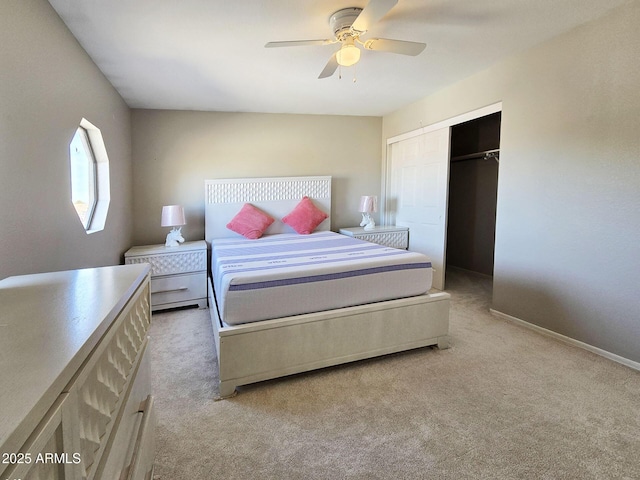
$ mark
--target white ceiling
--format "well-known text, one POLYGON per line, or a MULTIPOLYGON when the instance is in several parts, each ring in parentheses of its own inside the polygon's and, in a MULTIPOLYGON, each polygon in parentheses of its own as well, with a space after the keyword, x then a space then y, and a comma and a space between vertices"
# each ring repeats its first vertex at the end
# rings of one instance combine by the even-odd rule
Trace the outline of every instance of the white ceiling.
POLYGON ((383 52, 364 51, 356 68, 343 68, 341 78, 316 79, 337 46, 333 45, 264 49, 265 42, 276 41, 331 38, 328 18, 333 12, 346 7, 365 7, 366 0, 49 0, 73 34, 131 108, 382 116, 488 67, 499 60, 600 16, 627 0, 402 0, 362 38, 380 37, 423 42, 428 46, 417 58, 383 52))

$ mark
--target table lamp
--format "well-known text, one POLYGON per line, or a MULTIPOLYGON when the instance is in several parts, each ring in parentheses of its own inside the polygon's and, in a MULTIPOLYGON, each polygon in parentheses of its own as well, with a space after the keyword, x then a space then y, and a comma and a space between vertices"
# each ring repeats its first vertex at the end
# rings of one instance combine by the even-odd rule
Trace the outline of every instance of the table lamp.
POLYGON ((362 221, 359 225, 364 227, 364 230, 372 230, 375 226, 375 222, 371 214, 372 213, 377 212, 377 196, 362 196, 360 200, 360 206, 359 210, 362 214, 362 221))
POLYGON ((183 206, 177 205, 170 205, 168 206, 163 206, 161 224, 162 227, 173 227, 167 236, 165 246, 170 247, 177 247, 181 243, 185 241, 181 233, 181 226, 185 225, 186 223, 183 206))

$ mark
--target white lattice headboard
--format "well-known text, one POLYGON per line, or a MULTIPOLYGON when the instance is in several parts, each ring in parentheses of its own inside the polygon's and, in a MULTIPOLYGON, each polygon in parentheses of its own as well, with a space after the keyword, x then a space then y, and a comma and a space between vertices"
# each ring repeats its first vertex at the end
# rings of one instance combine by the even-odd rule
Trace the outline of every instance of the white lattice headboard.
MULTIPOLYGON (((267 230, 264 234, 285 233, 290 233, 294 232, 291 228, 281 222, 281 218, 288 214, 304 196, 310 197, 318 207, 330 215, 331 211, 331 176, 310 176, 308 177, 286 177, 223 179, 205 180, 205 239, 208 243, 215 238, 233 237, 238 235, 226 228, 226 224, 234 217, 245 203, 249 203, 261 209, 277 220, 267 230)), ((316 230, 330 230, 330 216, 316 230)))

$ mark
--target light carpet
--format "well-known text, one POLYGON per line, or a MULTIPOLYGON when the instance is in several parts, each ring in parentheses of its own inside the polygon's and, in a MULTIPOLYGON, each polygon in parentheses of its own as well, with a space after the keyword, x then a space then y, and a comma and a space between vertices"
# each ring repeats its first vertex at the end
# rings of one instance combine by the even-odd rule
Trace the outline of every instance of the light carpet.
POLYGON ((155 480, 237 479, 640 479, 640 372, 490 315, 491 280, 454 271, 447 273, 447 291, 452 294, 450 321, 451 349, 425 348, 242 387, 236 397, 217 402, 217 367, 213 337, 207 310, 189 309, 154 314, 151 335, 153 386, 157 409, 157 448, 155 480))

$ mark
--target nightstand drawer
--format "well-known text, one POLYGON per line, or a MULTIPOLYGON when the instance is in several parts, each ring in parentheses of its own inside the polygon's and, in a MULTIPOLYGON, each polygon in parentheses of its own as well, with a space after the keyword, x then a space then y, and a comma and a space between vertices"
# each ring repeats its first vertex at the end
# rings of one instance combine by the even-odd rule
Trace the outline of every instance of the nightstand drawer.
POLYGON ((385 246, 401 249, 407 249, 409 242, 409 229, 406 227, 378 226, 368 230, 361 227, 344 228, 339 230, 340 233, 346 235, 359 239, 385 246))
POLYGON ((161 305, 170 303, 183 302, 190 300, 206 298, 206 272, 201 272, 197 273, 162 277, 152 277, 151 282, 151 302, 154 307, 161 305))
POLYGON ((141 263, 149 263, 151 266, 151 271, 152 277, 206 270, 207 253, 205 248, 204 250, 194 251, 179 251, 163 254, 139 255, 126 258, 126 264, 141 263))
POLYGON ((186 242, 178 247, 167 247, 163 245, 152 245, 131 247, 125 254, 125 263, 148 263, 151 267, 151 298, 152 310, 158 310, 179 307, 196 304, 201 308, 207 308, 207 245, 205 241, 186 242))

